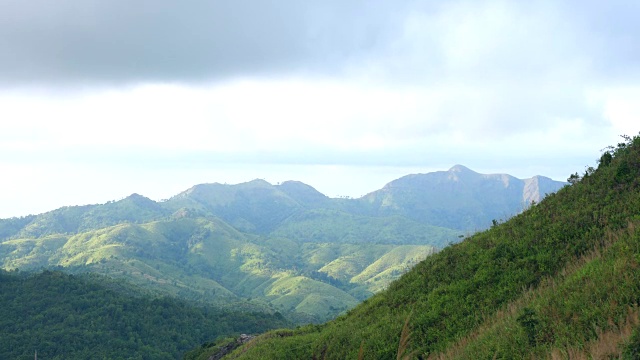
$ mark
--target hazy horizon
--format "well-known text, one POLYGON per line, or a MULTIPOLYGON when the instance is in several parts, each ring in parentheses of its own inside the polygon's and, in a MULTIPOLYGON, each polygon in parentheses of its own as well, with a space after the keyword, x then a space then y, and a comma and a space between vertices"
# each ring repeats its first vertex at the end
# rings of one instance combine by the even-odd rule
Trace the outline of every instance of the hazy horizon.
MULTIPOLYGON (((344 197, 359 198, 382 188, 390 182, 406 175, 423 174, 441 171, 447 171, 451 168, 420 172, 406 173, 395 175, 399 168, 392 168, 388 171, 378 168, 372 171, 364 171, 360 174, 352 169, 341 169, 322 167, 324 171, 340 172, 351 171, 348 177, 352 179, 359 176, 367 177, 367 183, 372 184, 378 181, 381 185, 368 189, 360 188, 358 181, 344 184, 341 177, 336 177, 332 183, 323 183, 324 190, 309 182, 291 178, 278 181, 287 172, 281 169, 270 177, 260 177, 248 178, 252 175, 245 178, 238 177, 236 181, 204 181, 180 187, 181 183, 174 184, 168 189, 162 189, 151 186, 145 187, 150 190, 151 194, 137 191, 118 195, 111 198, 101 198, 93 202, 66 203, 52 204, 50 209, 43 206, 49 203, 45 201, 40 205, 33 208, 37 211, 28 213, 0 215, 0 219, 4 218, 19 217, 39 214, 67 206, 77 206, 101 204, 111 201, 121 200, 135 193, 159 202, 166 200, 196 185, 217 183, 228 185, 235 185, 259 179, 266 181, 273 185, 278 185, 287 181, 299 181, 308 185, 325 195, 332 198, 340 198, 344 197), (345 189, 350 189, 350 192, 338 192, 345 189), (371 178, 372 173, 375 177, 371 178)), ((508 174, 522 180, 537 176, 546 176, 542 174, 537 174, 529 176, 516 176, 512 174, 508 174)), ((480 174, 507 174, 498 171, 483 172, 469 169, 480 174)), ((315 175, 311 172, 307 177, 312 181, 315 175)), ((566 179, 551 179, 558 181, 566 181, 566 179)), ((138 187, 144 189, 144 184, 138 187)), ((184 177, 191 179, 190 175, 184 177)), ((112 191, 106 194, 114 194, 112 191)))

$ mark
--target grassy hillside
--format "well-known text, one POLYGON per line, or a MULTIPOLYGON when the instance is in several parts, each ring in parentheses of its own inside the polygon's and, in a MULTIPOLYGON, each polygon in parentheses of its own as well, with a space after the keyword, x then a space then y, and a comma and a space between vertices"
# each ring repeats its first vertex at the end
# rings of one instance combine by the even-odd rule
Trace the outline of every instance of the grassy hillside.
POLYGON ((325 321, 352 307, 396 278, 410 266, 433 252, 434 248, 427 245, 413 245, 413 257, 392 256, 397 246, 386 244, 367 244, 364 238, 361 244, 318 242, 280 237, 266 238, 241 232, 217 218, 190 217, 185 215, 180 217, 140 224, 127 223, 74 234, 49 235, 37 238, 19 238, 6 240, 0 244, 0 258, 4 269, 38 270, 42 268, 61 267, 75 273, 94 272, 122 278, 156 292, 226 307, 230 306, 281 312, 301 323, 325 321), (362 254, 358 261, 352 261, 348 254, 362 254))
POLYGON ((335 320, 322 325, 269 332, 253 340, 226 358, 233 359, 343 359, 348 358, 387 359, 406 354, 408 359, 417 357, 486 359, 503 358, 562 358, 585 355, 601 358, 609 355, 637 358, 639 345, 638 308, 640 301, 640 137, 633 137, 604 153, 597 170, 589 168, 583 176, 574 178, 574 183, 510 220, 477 234, 426 259, 384 290, 335 320))
POLYGON ((183 355, 185 351, 207 340, 224 335, 261 331, 287 324, 282 315, 219 310, 208 307, 198 307, 177 299, 152 297, 136 289, 110 279, 96 276, 73 276, 51 271, 31 275, 0 272, 0 359, 33 359, 36 351, 40 359, 175 359, 183 355))

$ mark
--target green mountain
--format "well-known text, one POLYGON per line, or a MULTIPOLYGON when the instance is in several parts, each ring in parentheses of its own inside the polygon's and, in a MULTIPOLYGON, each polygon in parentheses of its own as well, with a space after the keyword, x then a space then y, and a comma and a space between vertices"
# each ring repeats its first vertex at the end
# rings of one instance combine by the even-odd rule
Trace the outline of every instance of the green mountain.
POLYGON ((553 193, 567 184, 540 176, 522 180, 506 174, 479 174, 459 164, 446 171, 409 175, 393 181, 380 190, 371 193, 358 200, 362 208, 367 209, 369 214, 374 214, 378 216, 399 215, 426 224, 465 231, 476 231, 488 228, 494 220, 504 220, 523 211, 533 202, 539 202, 547 194, 553 193))
POLYGON ((38 274, 9 273, 0 270, 0 359, 33 359, 36 353, 39 359, 174 359, 181 357, 185 352, 209 339, 225 335, 262 331, 287 324, 282 315, 224 310, 198 306, 174 298, 154 297, 121 283, 99 276, 73 276, 57 272, 46 271, 38 274))
POLYGON ((198 185, 170 199, 164 205, 169 209, 191 208, 217 216, 241 230, 251 232, 268 233, 290 217, 308 209, 326 209, 339 210, 352 215, 380 217, 399 216, 424 224, 465 232, 472 232, 488 228, 494 220, 504 220, 521 212, 533 202, 538 202, 548 194, 555 192, 567 184, 540 176, 522 180, 506 174, 479 174, 459 164, 446 171, 408 175, 387 184, 383 188, 357 199, 331 199, 304 183, 290 181, 274 186, 263 180, 257 180, 237 185, 207 184, 198 185))
POLYGON ((547 197, 524 212, 428 257, 388 287, 336 319, 322 325, 312 325, 290 330, 271 331, 252 340, 224 359, 401 359, 425 358, 440 359, 602 358, 640 359, 640 323, 638 319, 640 296, 640 136, 627 139, 601 156, 597 170, 590 167, 583 176, 572 176, 572 184, 547 197))
MULTIPOLYGON (((429 198, 432 177, 455 184, 459 181, 426 174, 410 176, 391 183, 381 190, 360 199, 331 199, 304 183, 289 181, 275 186, 261 179, 237 185, 211 184, 197 185, 163 202, 156 202, 137 194, 101 205, 65 207, 35 216, 0 220, 0 267, 4 269, 36 270, 61 267, 73 273, 94 272, 122 278, 155 292, 227 307, 232 306, 272 312, 279 311, 297 322, 319 322, 331 319, 382 289, 410 268, 437 250, 457 241, 470 231, 433 225, 424 208, 411 203, 411 199, 429 198), (388 200, 377 201, 386 191, 388 200)), ((474 208, 497 206, 506 214, 517 213, 521 208, 508 208, 524 196, 519 186, 494 185, 496 175, 480 175, 467 170, 474 182, 467 181, 465 196, 500 199, 492 202, 470 202, 474 208), (507 200, 507 193, 519 199, 507 200)), ((428 207, 448 216, 453 200, 434 199, 428 207)), ((529 188, 540 194, 541 188, 531 180, 529 188)), ((520 180, 509 177, 510 184, 521 184, 520 180)))
POLYGON ((276 187, 263 180, 254 180, 249 182, 231 186, 219 184, 206 184, 198 185, 170 199, 163 205, 167 208, 178 210, 184 208, 193 209, 216 216, 242 231, 264 234, 272 230, 281 222, 304 207, 301 204, 276 187))
POLYGON ((105 204, 65 207, 36 216, 32 215, 22 218, 0 219, 0 238, 36 238, 56 234, 73 234, 91 230, 99 229, 114 225, 125 223, 140 223, 163 218, 170 214, 169 210, 163 208, 159 203, 137 194, 133 194, 123 200, 109 202, 105 204))
MULTIPOLYGON (((186 216, 140 224, 122 224, 75 234, 49 235, 37 238, 20 238, 4 240, 0 246, 0 255, 5 269, 37 270, 41 268, 61 267, 73 272, 94 272, 123 278, 161 293, 212 303, 222 306, 246 302, 247 297, 253 299, 252 305, 241 305, 259 309, 266 308, 288 313, 301 322, 326 320, 353 306, 387 284, 404 270, 434 252, 434 247, 426 245, 403 245, 401 249, 411 249, 413 256, 392 257, 396 262, 385 260, 398 251, 398 245, 389 244, 341 243, 294 241, 284 237, 261 237, 240 232, 217 218, 190 217, 186 216), (369 266, 377 262, 385 265, 375 267, 375 272, 369 266)), ((377 229, 385 229, 382 223, 377 229)))

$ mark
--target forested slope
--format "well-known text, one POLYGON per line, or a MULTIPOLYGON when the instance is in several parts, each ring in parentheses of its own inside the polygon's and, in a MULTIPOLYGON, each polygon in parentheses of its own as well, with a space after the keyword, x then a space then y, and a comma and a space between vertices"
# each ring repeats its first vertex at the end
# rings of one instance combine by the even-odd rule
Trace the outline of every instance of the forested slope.
POLYGON ((38 274, 10 273, 0 271, 0 359, 33 359, 36 350, 40 359, 177 359, 186 351, 209 339, 216 338, 223 335, 258 332, 288 324, 280 314, 268 314, 253 312, 223 311, 209 307, 198 307, 183 301, 165 297, 152 297, 124 284, 97 275, 75 276, 55 271, 47 271, 38 274))

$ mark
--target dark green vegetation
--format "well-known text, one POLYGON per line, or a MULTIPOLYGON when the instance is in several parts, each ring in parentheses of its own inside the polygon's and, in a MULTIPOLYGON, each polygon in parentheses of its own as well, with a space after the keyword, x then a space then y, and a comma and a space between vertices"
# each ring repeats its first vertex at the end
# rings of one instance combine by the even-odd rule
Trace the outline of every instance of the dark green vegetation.
POLYGON ((333 318, 381 289, 438 248, 460 240, 460 236, 488 226, 492 219, 502 219, 519 212, 531 201, 564 185, 541 177, 521 181, 507 175, 481 175, 457 165, 449 171, 408 176, 391 183, 383 189, 358 199, 330 199, 306 184, 290 181, 276 186, 260 180, 237 185, 209 184, 198 185, 166 201, 156 202, 136 194, 121 200, 99 205, 67 207, 36 216, 0 220, 0 268, 30 270, 59 267, 73 273, 93 272, 126 279, 155 293, 175 296, 225 307, 230 306, 281 313, 300 323, 324 321, 333 318))
POLYGON ((600 159, 598 169, 589 168, 583 176, 576 176, 571 185, 546 198, 523 213, 430 256, 384 290, 338 318, 323 325, 310 325, 291 330, 276 330, 264 334, 238 349, 224 359, 357 359, 393 359, 401 353, 423 357, 454 359, 584 358, 638 358, 640 333, 638 318, 640 298, 640 137, 625 138, 625 142, 607 151, 600 159), (401 343, 401 329, 408 318, 408 329, 401 343))
POLYGON ((228 354, 238 347, 254 338, 256 336, 243 334, 239 337, 221 338, 214 342, 208 342, 201 345, 201 346, 186 353, 183 360, 219 360, 224 356, 228 354))
POLYGON ((38 274, 10 273, 0 271, 0 359, 33 359, 36 350, 40 359, 175 359, 181 357, 185 351, 209 339, 229 334, 250 333, 262 331, 278 326, 286 326, 287 322, 278 314, 271 315, 255 312, 223 311, 207 307, 197 307, 173 298, 153 298, 127 286, 99 276, 73 276, 58 272, 46 271, 38 274))

